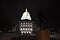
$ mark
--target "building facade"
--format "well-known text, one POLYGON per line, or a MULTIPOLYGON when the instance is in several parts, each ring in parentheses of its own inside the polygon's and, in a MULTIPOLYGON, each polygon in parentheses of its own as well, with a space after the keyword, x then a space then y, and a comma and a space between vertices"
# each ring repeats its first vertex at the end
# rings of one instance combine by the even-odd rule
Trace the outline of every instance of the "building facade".
POLYGON ((19 29, 19 33, 23 35, 23 34, 27 34, 32 35, 34 32, 34 20, 33 22, 29 12, 27 11, 27 7, 24 13, 23 13, 20 20, 18 24, 19 24, 19 28, 17 29, 19 29))

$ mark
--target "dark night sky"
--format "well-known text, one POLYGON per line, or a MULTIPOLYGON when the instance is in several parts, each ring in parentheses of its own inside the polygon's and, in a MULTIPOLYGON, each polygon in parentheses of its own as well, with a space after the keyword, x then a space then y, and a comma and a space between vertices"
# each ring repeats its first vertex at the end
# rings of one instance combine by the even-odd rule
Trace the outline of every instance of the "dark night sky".
POLYGON ((59 16, 60 18, 59 12, 60 14, 59 9, 59 1, 53 0, 2 0, 1 3, 0 10, 1 10, 0 14, 0 18, 1 22, 0 20, 1 25, 0 23, 0 29, 3 27, 8 27, 10 25, 15 24, 19 19, 20 21, 20 18, 22 14, 25 10, 25 8, 28 8, 28 10, 30 13, 34 21, 35 19, 36 22, 40 22, 41 24, 41 22, 46 24, 47 25, 57 27, 58 26, 59 28, 60 24, 60 21, 59 23, 60 19, 59 16), (38 21, 38 19, 39 19, 39 20, 38 21))

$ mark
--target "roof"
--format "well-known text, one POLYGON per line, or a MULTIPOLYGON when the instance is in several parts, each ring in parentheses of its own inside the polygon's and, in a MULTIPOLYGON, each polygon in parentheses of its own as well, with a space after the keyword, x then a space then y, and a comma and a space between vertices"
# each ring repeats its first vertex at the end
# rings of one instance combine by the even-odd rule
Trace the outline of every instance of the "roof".
POLYGON ((27 10, 27 7, 21 18, 21 20, 27 20, 25 19, 30 20, 31 20, 31 18, 30 14, 27 10))

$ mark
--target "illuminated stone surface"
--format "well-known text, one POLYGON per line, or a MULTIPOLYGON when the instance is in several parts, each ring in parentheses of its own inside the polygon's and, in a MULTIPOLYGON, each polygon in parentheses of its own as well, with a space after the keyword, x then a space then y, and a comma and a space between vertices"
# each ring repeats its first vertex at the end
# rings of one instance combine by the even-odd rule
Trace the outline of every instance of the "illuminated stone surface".
POLYGON ((31 18, 30 14, 27 10, 27 7, 21 18, 21 20, 26 20, 24 19, 31 20, 31 18))

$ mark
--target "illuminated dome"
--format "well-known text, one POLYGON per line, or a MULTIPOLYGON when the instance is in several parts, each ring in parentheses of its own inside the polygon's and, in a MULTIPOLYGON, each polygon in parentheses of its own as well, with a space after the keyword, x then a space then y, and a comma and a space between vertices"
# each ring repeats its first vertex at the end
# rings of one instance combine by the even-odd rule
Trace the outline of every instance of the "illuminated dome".
POLYGON ((27 10, 27 7, 21 18, 21 20, 27 20, 25 19, 30 20, 31 20, 31 18, 30 14, 27 10))

